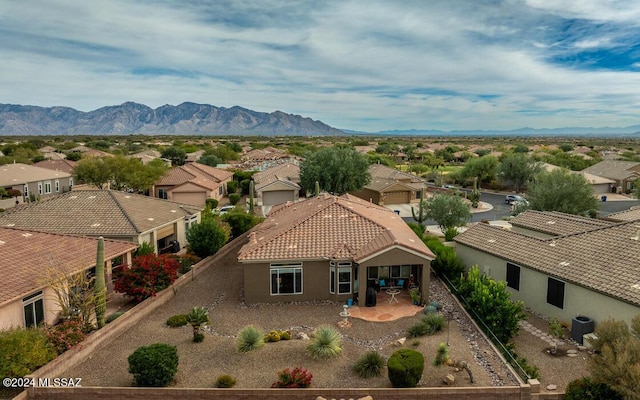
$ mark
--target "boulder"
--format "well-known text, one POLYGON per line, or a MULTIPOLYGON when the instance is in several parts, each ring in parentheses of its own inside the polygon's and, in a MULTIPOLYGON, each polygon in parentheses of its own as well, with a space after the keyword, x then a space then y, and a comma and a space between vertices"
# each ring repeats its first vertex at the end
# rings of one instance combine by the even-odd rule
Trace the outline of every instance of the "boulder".
POLYGON ((443 379, 443 383, 450 386, 454 384, 455 382, 455 377, 451 374, 447 374, 443 379))

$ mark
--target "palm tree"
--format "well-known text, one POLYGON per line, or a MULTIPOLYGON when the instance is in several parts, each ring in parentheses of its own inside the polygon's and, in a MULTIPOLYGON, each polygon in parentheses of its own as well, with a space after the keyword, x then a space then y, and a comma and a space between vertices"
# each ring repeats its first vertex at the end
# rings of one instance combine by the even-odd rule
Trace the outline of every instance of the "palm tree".
POLYGON ((209 315, 206 309, 200 306, 196 306, 187 314, 186 319, 188 323, 192 326, 193 330, 193 342, 200 342, 204 340, 204 336, 201 332, 201 327, 206 324, 210 322, 209 315))

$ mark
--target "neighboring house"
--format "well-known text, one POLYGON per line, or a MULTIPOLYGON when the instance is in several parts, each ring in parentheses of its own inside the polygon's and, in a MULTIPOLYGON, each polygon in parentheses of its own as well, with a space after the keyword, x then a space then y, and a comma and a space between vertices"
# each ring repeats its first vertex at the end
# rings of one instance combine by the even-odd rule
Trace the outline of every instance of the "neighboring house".
MULTIPOLYGON (((43 322, 51 324, 56 322, 60 309, 56 299, 55 293, 50 284, 53 272, 68 274, 85 271, 95 271, 97 239, 93 238, 70 236, 4 227, 0 227, 0 303, 0 330, 15 327, 26 327, 38 325, 43 322)), ((131 253, 139 246, 134 243, 110 240, 105 240, 104 252, 106 281, 110 284, 112 268, 122 265, 131 265, 131 253), (120 265, 113 265, 115 260, 120 265)))
POLYGON ((633 191, 633 184, 636 179, 640 178, 640 162, 636 162, 615 160, 605 160, 584 169, 583 172, 613 180, 611 191, 619 193, 633 191))
POLYGON ((233 179, 233 172, 228 171, 198 163, 188 163, 171 169, 156 182, 152 189, 153 197, 204 207, 206 203, 206 199, 212 198, 220 201, 226 194, 226 184, 233 179))
POLYGON ((191 153, 188 153, 186 154, 185 163, 195 162, 200 159, 205 152, 206 151, 201 149, 191 153))
POLYGON ((77 190, 45 201, 19 207, 0 215, 0 227, 12 227, 53 233, 106 238, 133 242, 139 244, 147 242, 153 245, 158 253, 169 249, 176 240, 182 248, 186 246, 186 231, 191 224, 199 221, 201 208, 136 194, 110 190, 77 190))
POLYGON ((616 222, 629 221, 640 221, 640 206, 636 206, 630 208, 630 209, 614 213, 608 214, 604 217, 604 219, 616 222))
POLYGON ((167 166, 171 167, 171 160, 161 157, 161 153, 156 150, 150 149, 130 155, 129 157, 138 159, 145 165, 157 159, 161 159, 167 166))
POLYGON ((253 149, 248 151, 242 155, 241 160, 237 165, 238 169, 249 170, 262 170, 270 167, 282 161, 279 160, 292 158, 291 156, 279 149, 270 146, 263 149, 253 149), (262 165, 265 167, 260 167, 262 165))
POLYGON ((386 166, 381 164, 374 164, 369 167, 369 172, 371 176, 371 181, 361 189, 350 193, 355 196, 379 205, 404 204, 419 202, 420 192, 426 189, 423 181, 419 178, 413 175, 386 166))
POLYGON ((399 279, 405 279, 405 285, 412 274, 424 296, 428 298, 430 263, 435 256, 400 217, 390 210, 347 194, 340 197, 326 194, 295 203, 288 203, 274 207, 265 221, 253 229, 248 236, 248 241, 240 250, 238 258, 244 269, 244 294, 246 303, 292 301, 323 300, 345 301, 352 298, 363 307, 366 302, 366 288, 379 288, 380 280, 384 279, 387 286, 397 284, 399 279))
MULTIPOLYGON (((590 173, 586 169, 581 171, 573 171, 569 170, 568 172, 574 174, 579 174, 583 176, 587 182, 591 184, 594 193, 599 194, 610 193, 617 182, 608 178, 590 173)), ((541 164, 545 171, 549 172, 550 171, 561 168, 561 167, 552 164, 546 163, 541 163, 541 164)))
POLYGON ((67 172, 53 170, 19 163, 0 165, 0 187, 18 190, 22 193, 23 201, 27 202, 34 199, 42 199, 62 194, 70 191, 73 185, 73 178, 71 174, 67 172))
POLYGON ((257 205, 271 206, 288 202, 293 202, 298 201, 301 187, 299 186, 300 178, 300 169, 298 165, 293 163, 280 164, 253 175, 253 179, 255 184, 255 195, 257 199, 257 205))
POLYGON ((81 153, 83 157, 113 157, 114 155, 110 153, 95 149, 82 145, 74 147, 69 151, 72 152, 77 152, 81 153))
POLYGON ((609 318, 621 319, 629 322, 640 313, 640 236, 638 220, 619 223, 586 219, 566 214, 527 211, 516 218, 513 231, 480 223, 455 237, 457 254, 467 266, 478 265, 481 271, 497 280, 505 281, 513 299, 524 301, 526 307, 548 317, 556 317, 562 322, 571 323, 573 318, 579 315, 589 317, 597 323, 609 318))
POLYGON ((37 167, 43 168, 55 171, 60 171, 68 173, 72 175, 77 162, 69 160, 63 159, 47 159, 34 164, 33 165, 37 167))

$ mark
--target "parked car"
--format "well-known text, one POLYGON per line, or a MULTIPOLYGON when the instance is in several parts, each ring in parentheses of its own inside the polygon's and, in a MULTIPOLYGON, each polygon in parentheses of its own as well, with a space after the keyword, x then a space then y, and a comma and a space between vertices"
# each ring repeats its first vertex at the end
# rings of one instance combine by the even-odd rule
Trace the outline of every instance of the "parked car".
POLYGON ((449 184, 446 184, 442 186, 442 188, 447 189, 457 189, 457 187, 453 185, 449 184))
POLYGON ((506 195, 505 198, 505 203, 509 204, 513 204, 521 202, 528 204, 528 201, 523 197, 519 195, 506 195))
POLYGON ((219 215, 223 215, 232 210, 236 207, 235 206, 229 205, 228 206, 224 206, 220 208, 218 213, 219 215))

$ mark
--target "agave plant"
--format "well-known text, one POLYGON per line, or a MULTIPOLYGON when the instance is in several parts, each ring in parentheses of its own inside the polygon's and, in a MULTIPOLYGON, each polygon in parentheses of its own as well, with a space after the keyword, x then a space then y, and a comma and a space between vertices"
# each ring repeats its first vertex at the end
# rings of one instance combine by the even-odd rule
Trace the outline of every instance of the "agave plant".
POLYGON ((204 307, 196 306, 186 315, 186 321, 192 326, 193 330, 193 342, 200 342, 205 338, 201 331, 202 326, 210 322, 209 316, 207 311, 204 307))
POLYGON ((307 347, 307 352, 313 359, 329 358, 336 357, 342 353, 342 341, 341 336, 335 329, 328 325, 322 325, 314 332, 314 336, 307 347))

